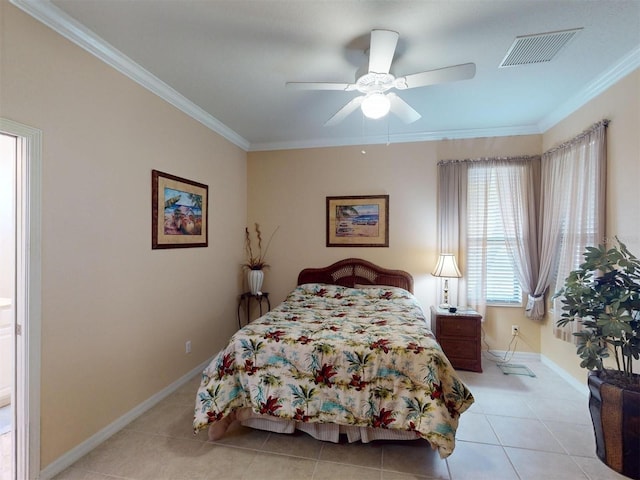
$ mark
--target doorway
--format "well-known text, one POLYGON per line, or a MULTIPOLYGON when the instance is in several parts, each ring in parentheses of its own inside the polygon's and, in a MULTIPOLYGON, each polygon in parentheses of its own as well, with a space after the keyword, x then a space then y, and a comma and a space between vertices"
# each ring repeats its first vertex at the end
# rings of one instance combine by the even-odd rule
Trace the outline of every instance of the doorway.
POLYGON ((0 117, 0 415, 8 417, 8 421, 0 422, 0 435, 2 451, 0 475, 1 480, 34 479, 39 477, 40 401, 40 380, 41 240, 41 135, 41 131, 0 117))
POLYGON ((15 218, 16 208, 15 204, 16 180, 17 137, 0 132, 0 479, 15 479, 14 403, 13 398, 15 371, 15 341, 14 337, 15 327, 15 258, 16 254, 15 241, 15 218))

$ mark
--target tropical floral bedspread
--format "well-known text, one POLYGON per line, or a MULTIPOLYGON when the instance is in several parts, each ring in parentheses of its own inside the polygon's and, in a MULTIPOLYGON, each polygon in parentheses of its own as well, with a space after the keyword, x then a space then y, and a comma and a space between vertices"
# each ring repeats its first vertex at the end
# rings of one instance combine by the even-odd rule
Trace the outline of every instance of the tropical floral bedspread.
POLYGON ((426 324, 424 314, 415 297, 403 289, 391 287, 353 288, 321 284, 306 284, 298 287, 275 309, 236 332, 227 347, 216 356, 205 370, 196 400, 194 427, 197 431, 243 407, 249 407, 256 413, 302 422, 328 422, 349 425, 416 431, 445 457, 453 452, 459 415, 473 403, 473 397, 451 366, 426 324))

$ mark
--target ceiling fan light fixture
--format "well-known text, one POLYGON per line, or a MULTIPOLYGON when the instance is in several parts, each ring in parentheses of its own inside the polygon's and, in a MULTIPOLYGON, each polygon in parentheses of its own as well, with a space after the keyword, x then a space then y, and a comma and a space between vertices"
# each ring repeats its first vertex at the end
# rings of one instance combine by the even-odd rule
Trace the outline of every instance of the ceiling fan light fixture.
POLYGON ((348 102, 323 124, 329 127, 336 125, 360 107, 365 117, 373 119, 379 119, 386 116, 391 111, 406 125, 421 119, 421 115, 406 102, 393 92, 385 93, 392 89, 403 90, 474 78, 476 71, 475 63, 468 63, 415 73, 396 78, 390 71, 391 64, 395 56, 399 33, 390 30, 374 29, 371 33, 369 53, 369 71, 358 76, 355 83, 315 82, 286 82, 287 87, 303 90, 320 90, 355 91, 362 93, 348 102))
POLYGON ((367 117, 373 119, 378 119, 387 115, 390 109, 390 100, 382 93, 373 93, 366 96, 362 102, 361 107, 363 114, 367 117))

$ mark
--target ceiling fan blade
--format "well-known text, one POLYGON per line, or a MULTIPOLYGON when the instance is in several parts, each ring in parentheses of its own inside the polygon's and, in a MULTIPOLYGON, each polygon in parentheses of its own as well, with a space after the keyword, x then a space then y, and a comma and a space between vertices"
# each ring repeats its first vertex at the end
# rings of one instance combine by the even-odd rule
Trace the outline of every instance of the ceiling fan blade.
POLYGON ((338 124, 354 111, 359 108, 362 103, 364 96, 358 96, 353 99, 344 106, 326 122, 325 122, 324 126, 332 126, 338 124))
POLYGON ((468 63, 457 65, 409 75, 397 78, 395 82, 395 87, 400 90, 404 89, 420 87, 442 83, 470 79, 475 76, 476 68, 475 63, 468 63))
POLYGON ((406 124, 412 123, 416 121, 421 118, 421 115, 408 104, 398 96, 394 93, 390 93, 386 95, 390 102, 390 111, 394 113, 397 116, 406 124))
POLYGON ((386 30, 372 30, 371 34, 369 54, 369 72, 382 73, 389 73, 390 68, 397 44, 399 35, 397 32, 386 30))
POLYGON ((333 90, 348 91, 355 90, 356 86, 355 84, 342 83, 320 82, 287 82, 285 87, 300 90, 333 90))

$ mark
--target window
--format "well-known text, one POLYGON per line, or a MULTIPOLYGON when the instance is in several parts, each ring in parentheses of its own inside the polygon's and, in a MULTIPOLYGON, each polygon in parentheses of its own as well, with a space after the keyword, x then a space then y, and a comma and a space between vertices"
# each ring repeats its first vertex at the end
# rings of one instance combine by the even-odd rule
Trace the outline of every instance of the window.
MULTIPOLYGON (((580 263, 586 246, 602 243, 604 239, 604 198, 606 179, 606 119, 567 143, 548 151, 542 156, 501 157, 442 161, 438 163, 438 250, 458 253, 463 271, 462 288, 457 293, 459 303, 482 311, 487 304, 522 305, 523 292, 529 295, 525 313, 530 319, 544 319, 546 303, 561 287, 567 274, 580 263)), ((554 316, 561 314, 556 296, 554 316)), ((555 332, 560 339, 572 332, 555 332)))
MULTIPOLYGON (((508 239, 504 228, 498 193, 498 169, 478 164, 468 169, 467 205, 467 295, 470 300, 484 299, 487 304, 522 305, 522 291, 517 276, 512 256, 509 252, 507 244, 508 239)), ((498 167, 504 169, 510 167, 498 167)))

